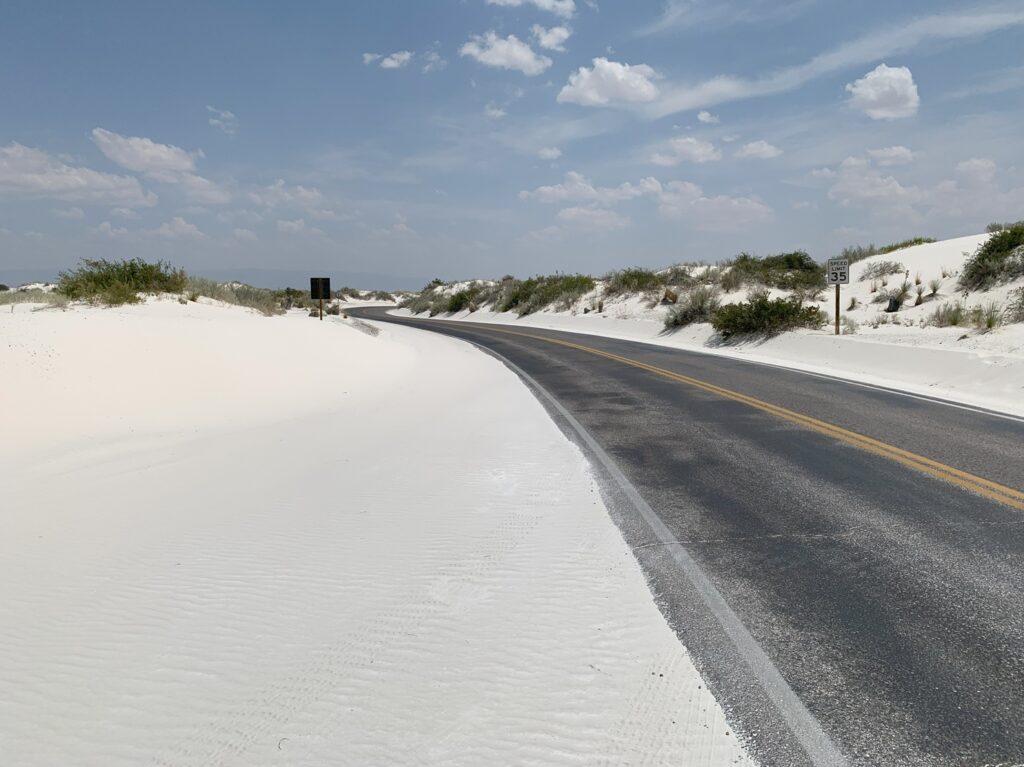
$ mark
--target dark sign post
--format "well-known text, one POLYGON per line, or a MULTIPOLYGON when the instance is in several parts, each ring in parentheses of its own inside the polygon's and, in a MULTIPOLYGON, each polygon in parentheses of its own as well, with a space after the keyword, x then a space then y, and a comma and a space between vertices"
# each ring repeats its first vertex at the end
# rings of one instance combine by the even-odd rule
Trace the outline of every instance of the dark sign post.
POLYGON ((319 306, 320 320, 323 321, 323 303, 325 299, 330 300, 331 298, 330 278, 314 277, 310 279, 311 289, 311 298, 315 300, 319 300, 319 306))

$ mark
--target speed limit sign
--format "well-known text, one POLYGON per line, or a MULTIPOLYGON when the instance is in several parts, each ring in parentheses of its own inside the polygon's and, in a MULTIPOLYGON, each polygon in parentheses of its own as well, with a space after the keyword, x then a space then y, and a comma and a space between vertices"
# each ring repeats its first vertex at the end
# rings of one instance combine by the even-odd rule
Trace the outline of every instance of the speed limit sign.
POLYGON ((829 285, 849 284, 850 280, 849 273, 849 259, 829 259, 828 264, 827 281, 829 285))

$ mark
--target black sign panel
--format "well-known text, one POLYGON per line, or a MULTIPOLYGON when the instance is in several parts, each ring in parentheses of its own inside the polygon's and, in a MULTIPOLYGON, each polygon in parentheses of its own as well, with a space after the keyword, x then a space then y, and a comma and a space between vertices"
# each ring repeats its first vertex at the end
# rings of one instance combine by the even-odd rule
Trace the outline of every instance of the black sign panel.
POLYGON ((310 279, 311 289, 311 299, 316 300, 320 299, 327 300, 331 300, 331 295, 330 278, 315 277, 310 279))

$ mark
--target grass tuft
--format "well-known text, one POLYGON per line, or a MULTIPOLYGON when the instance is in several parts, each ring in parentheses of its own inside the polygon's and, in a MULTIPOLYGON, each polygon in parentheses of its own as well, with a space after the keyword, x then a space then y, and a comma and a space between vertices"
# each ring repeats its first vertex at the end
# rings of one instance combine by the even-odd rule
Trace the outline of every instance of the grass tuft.
POLYGON ((71 300, 85 300, 113 306, 140 302, 139 293, 181 293, 186 288, 187 278, 184 270, 174 269, 166 262, 149 263, 137 258, 115 262, 104 260, 84 260, 77 269, 60 273, 57 291, 71 300))

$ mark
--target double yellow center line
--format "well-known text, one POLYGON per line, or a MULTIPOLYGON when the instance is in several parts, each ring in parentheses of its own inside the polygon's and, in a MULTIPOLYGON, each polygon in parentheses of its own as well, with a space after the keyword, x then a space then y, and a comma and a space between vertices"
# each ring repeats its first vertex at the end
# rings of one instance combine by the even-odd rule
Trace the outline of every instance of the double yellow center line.
POLYGON ((487 327, 488 330, 509 335, 513 335, 554 344, 608 359, 744 404, 866 451, 889 459, 915 470, 1024 512, 1024 492, 1000 484, 888 444, 878 440, 719 386, 633 359, 572 342, 516 331, 487 327))

